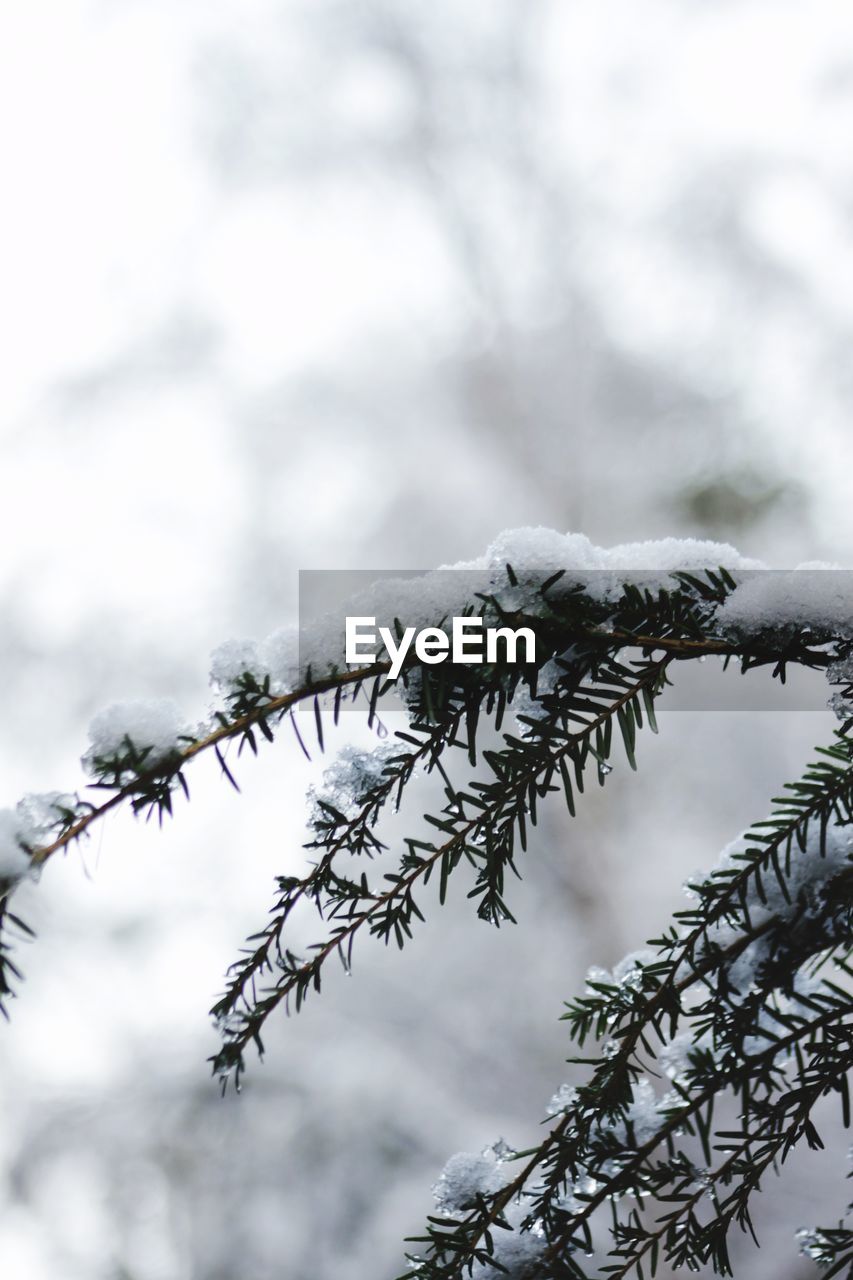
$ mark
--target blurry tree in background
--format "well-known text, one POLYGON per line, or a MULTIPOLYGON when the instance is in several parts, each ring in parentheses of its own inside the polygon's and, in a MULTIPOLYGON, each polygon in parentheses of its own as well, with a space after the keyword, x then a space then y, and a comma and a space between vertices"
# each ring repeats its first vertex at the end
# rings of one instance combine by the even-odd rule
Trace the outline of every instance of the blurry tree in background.
MULTIPOLYGON (((2 610, 3 803, 71 776, 81 724, 106 700, 132 692, 201 698, 205 651, 227 634, 265 632, 294 613, 296 568, 433 564, 479 551, 503 524, 584 528, 597 542, 685 532, 731 538, 774 564, 816 558, 850 562, 848 460, 853 84, 847 7, 827 3, 818 21, 794 2, 686 5, 650 0, 641 27, 629 2, 576 3, 183 3, 39 0, 0 19, 6 190, 0 253, 4 290, 2 610)), ((274 875, 302 866, 300 822, 263 796, 299 798, 307 776, 297 754, 281 748, 257 769, 253 803, 232 803, 211 779, 209 800, 156 846, 116 821, 86 856, 91 885, 72 864, 44 884, 32 912, 41 939, 0 1068, 10 1107, 0 1142, 4 1187, 0 1254, 18 1274, 94 1278, 347 1277, 392 1273, 402 1221, 418 1226, 425 1187, 454 1147, 476 1148, 515 1117, 518 1143, 566 1048, 557 1012, 592 956, 610 966, 678 904, 666 888, 707 860, 828 734, 829 714, 748 715, 677 712, 639 781, 596 798, 576 824, 570 865, 560 816, 547 817, 536 841, 542 867, 513 935, 466 950, 454 911, 396 967, 371 967, 345 1005, 333 988, 235 1103, 198 1081, 211 1033, 199 1016, 219 982, 222 957, 254 923, 274 875), (471 993, 498 975, 518 1016, 515 1038, 499 1045, 471 993), (661 848, 654 813, 673 758, 685 765, 667 847, 661 848), (629 820, 636 837, 630 853, 612 838, 629 820), (532 936, 551 957, 547 971, 531 955, 532 936), (312 1192, 322 1169, 322 1214, 312 1192)), ((818 1222, 827 1195, 816 1171, 812 1206, 778 1200, 768 1216, 818 1222)), ((747 1262, 754 1280, 812 1273, 765 1250, 747 1262)))

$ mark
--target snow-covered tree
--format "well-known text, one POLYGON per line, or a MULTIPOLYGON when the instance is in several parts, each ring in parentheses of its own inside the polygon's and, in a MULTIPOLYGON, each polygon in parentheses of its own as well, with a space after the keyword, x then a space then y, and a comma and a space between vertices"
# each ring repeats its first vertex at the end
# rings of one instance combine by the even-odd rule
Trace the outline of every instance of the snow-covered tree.
MULTIPOLYGON (((224 1085, 239 1084, 252 1046, 262 1051, 266 1021, 284 1010, 298 1011, 336 960, 349 972, 363 936, 403 946, 431 907, 464 886, 474 917, 497 926, 512 921, 512 879, 524 874, 528 831, 546 804, 561 798, 573 816, 589 779, 604 785, 620 755, 635 769, 641 731, 656 731, 656 702, 688 664, 710 658, 743 671, 766 665, 781 682, 795 665, 827 674, 840 727, 800 778, 786 784, 773 810, 734 838, 710 872, 690 879, 688 907, 611 971, 590 968, 585 991, 568 1001, 565 1016, 584 1072, 543 1106, 547 1124, 540 1144, 518 1152, 501 1139, 482 1152, 453 1154, 434 1186, 436 1209, 409 1248, 407 1278, 505 1275, 557 1279, 655 1274, 660 1264, 732 1275, 727 1242, 732 1226, 751 1231, 752 1199, 798 1144, 822 1146, 814 1111, 827 1095, 837 1095, 842 1121, 849 1124, 849 1073, 853 1063, 851 936, 853 929, 853 598, 849 576, 826 565, 774 572, 721 544, 673 540, 602 549, 580 537, 536 529, 500 535, 481 559, 419 578, 381 581, 348 609, 385 627, 387 658, 347 663, 342 618, 332 616, 301 635, 280 630, 262 642, 226 642, 212 656, 216 704, 200 725, 169 701, 115 704, 93 720, 84 763, 101 803, 62 793, 28 797, 0 815, 0 874, 3 886, 0 991, 6 1006, 20 976, 11 948, 26 924, 14 909, 16 887, 123 804, 162 820, 189 791, 189 765, 203 753, 215 754, 225 778, 237 788, 234 752, 257 749, 288 723, 306 754, 323 753, 330 721, 359 706, 382 740, 373 750, 342 750, 309 795, 310 860, 303 874, 279 877, 270 917, 229 970, 225 990, 211 1010, 223 1041, 212 1068, 224 1085), (508 644, 482 663, 442 661, 409 641, 428 627, 439 651, 456 617, 530 635, 535 659, 516 662, 508 644), (437 774, 445 796, 440 811, 412 814, 408 835, 388 837, 382 822, 418 807, 418 775, 437 774), (296 914, 314 909, 322 922, 319 939, 303 954, 293 950, 289 928, 296 914), (383 698, 400 695, 409 725, 390 737, 382 731, 383 698)), ((853 1272, 853 1244, 841 1193, 826 1225, 800 1228, 799 1246, 830 1275, 853 1272)))

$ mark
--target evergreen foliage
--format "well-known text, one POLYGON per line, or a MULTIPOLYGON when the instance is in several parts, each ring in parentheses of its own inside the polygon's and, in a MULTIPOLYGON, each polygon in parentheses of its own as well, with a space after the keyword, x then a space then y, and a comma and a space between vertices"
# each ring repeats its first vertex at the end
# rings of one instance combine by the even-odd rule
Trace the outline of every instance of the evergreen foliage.
MULTIPOLYGON (((853 729, 850 628, 721 625, 721 609, 738 589, 737 574, 725 569, 667 573, 652 585, 625 581, 603 596, 565 574, 523 575, 507 564, 495 589, 469 602, 471 609, 501 624, 533 627, 537 638, 536 666, 424 666, 410 658, 400 680, 410 726, 371 754, 346 756, 331 791, 313 796, 309 869, 301 876, 280 876, 269 918, 228 972, 225 990, 211 1010, 223 1038, 212 1068, 223 1083, 239 1085, 251 1046, 262 1052, 265 1022, 279 1007, 296 1011, 321 984, 327 962, 337 959, 349 970, 360 935, 402 946, 459 875, 477 917, 497 926, 512 920, 512 878, 522 874, 530 829, 553 792, 573 815, 590 778, 603 785, 618 753, 635 769, 643 730, 657 731, 654 705, 681 663, 712 655, 743 670, 767 664, 781 681, 791 663, 835 673, 840 728, 800 779, 786 785, 772 812, 739 838, 708 877, 691 885, 691 901, 645 950, 627 958, 612 974, 591 970, 586 991, 569 1002, 564 1016, 586 1073, 584 1083, 556 1095, 541 1144, 521 1153, 499 1146, 479 1157, 454 1157, 436 1187, 437 1208, 407 1254, 407 1280, 506 1275, 557 1280, 654 1275, 660 1264, 731 1275, 728 1244, 731 1226, 751 1232, 751 1199, 797 1145, 822 1146, 813 1113, 823 1097, 835 1095, 844 1125, 850 1118, 853 838, 853 729), (392 868, 375 828, 383 810, 400 808, 418 771, 440 774, 445 804, 421 819, 429 831, 404 840, 392 868), (300 905, 315 909, 323 927, 307 956, 292 952, 287 923, 300 905), (478 772, 463 786, 452 781, 452 758, 478 772), (481 747, 486 725, 500 733, 499 746, 481 747)), ((127 735, 106 754, 89 754, 101 805, 65 796, 17 839, 35 869, 88 833, 104 814, 122 804, 163 821, 179 791, 188 797, 187 767, 199 753, 213 751, 228 782, 239 786, 224 751, 230 741, 254 753, 288 723, 306 754, 323 749, 325 718, 337 719, 345 700, 365 695, 371 724, 389 682, 382 664, 357 670, 333 667, 284 693, 250 666, 236 673, 210 732, 178 734, 173 748, 153 752, 127 735), (311 742, 293 712, 302 702, 313 705, 311 742)), ((853 1275, 853 1235, 842 1222, 800 1232, 800 1246, 828 1275, 853 1275)), ((8 909, 15 880, 9 877, 1 909, 0 996, 4 1012, 18 976, 10 941, 27 926, 8 909)))

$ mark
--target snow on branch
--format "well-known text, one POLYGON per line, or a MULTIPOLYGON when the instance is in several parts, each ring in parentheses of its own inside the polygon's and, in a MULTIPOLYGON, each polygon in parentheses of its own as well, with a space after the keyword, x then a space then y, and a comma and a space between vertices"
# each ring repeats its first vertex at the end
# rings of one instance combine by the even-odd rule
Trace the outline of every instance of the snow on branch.
MULTIPOLYGON (((837 1092, 848 1115, 847 1073, 853 1064, 850 981, 853 896, 853 624, 849 575, 821 565, 774 571, 722 544, 672 539, 600 549, 582 535, 526 528, 502 534, 481 557, 413 579, 382 580, 347 603, 348 616, 366 618, 387 638, 388 661, 348 662, 343 617, 331 614, 306 630, 278 630, 264 640, 226 641, 212 655, 213 704, 199 723, 168 700, 117 703, 94 718, 83 765, 99 804, 70 794, 28 798, 0 814, 0 922, 26 929, 7 909, 14 887, 119 805, 164 820, 178 791, 189 797, 185 772, 197 755, 213 752, 227 781, 238 787, 229 745, 255 753, 287 724, 305 755, 324 751, 329 718, 337 722, 344 701, 363 698, 370 725, 384 692, 397 688, 408 726, 368 753, 345 746, 308 795, 309 858, 302 875, 278 877, 271 912, 232 967, 211 1013, 222 1038, 213 1073, 238 1085, 252 1045, 261 1053, 266 1022, 279 1008, 299 1010, 336 958, 350 971, 358 940, 367 935, 402 947, 428 915, 427 894, 441 905, 460 880, 477 918, 497 926, 514 921, 511 895, 542 807, 560 792, 573 816, 590 779, 604 786, 618 754, 635 769, 642 732, 657 731, 656 704, 683 662, 714 654, 743 671, 766 664, 782 682, 790 664, 825 672, 840 725, 831 743, 774 804, 774 811, 731 844, 708 876, 691 883, 689 904, 660 936, 609 971, 590 969, 586 991, 567 1006, 566 1020, 578 1045, 599 1041, 598 1055, 581 1059, 587 1076, 563 1083, 548 1106, 549 1128, 539 1147, 517 1155, 504 1144, 451 1158, 435 1186, 438 1213, 430 1217, 405 1275, 425 1280, 497 1275, 586 1280, 592 1255, 616 1278, 658 1263, 728 1272, 727 1233, 733 1222, 748 1228, 750 1196, 797 1142, 820 1145, 811 1112, 824 1095, 837 1092), (524 662, 496 644, 478 661, 447 661, 462 618, 523 631, 534 642, 524 662), (435 812, 417 812, 414 832, 386 847, 382 816, 402 807, 418 774, 439 776, 445 797, 435 812), (289 943, 293 913, 316 911, 322 934, 302 956, 289 943), (717 1101, 738 1098, 738 1129, 722 1129, 714 1118, 717 1101)), ((834 1229, 814 1228, 807 1248, 836 1274, 849 1246, 834 1229)), ((7 939, 0 937, 0 1007, 18 976, 7 939)))

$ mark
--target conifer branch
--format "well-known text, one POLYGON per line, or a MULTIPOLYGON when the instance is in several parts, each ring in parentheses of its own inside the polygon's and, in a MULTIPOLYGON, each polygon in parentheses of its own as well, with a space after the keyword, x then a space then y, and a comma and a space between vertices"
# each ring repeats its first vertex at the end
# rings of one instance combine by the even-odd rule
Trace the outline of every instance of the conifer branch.
POLYGON ((202 753, 220 748, 222 744, 234 739, 246 738, 253 728, 262 726, 271 720, 281 719, 286 712, 307 699, 352 686, 359 688, 368 680, 379 678, 388 670, 389 664, 385 663, 371 667, 342 672, 306 685, 290 693, 268 698, 251 709, 220 725, 205 736, 188 744, 164 767, 144 768, 128 782, 118 787, 108 800, 90 809, 86 814, 70 825, 51 843, 32 851, 32 863, 40 867, 54 854, 86 834, 91 826, 126 801, 135 801, 141 797, 146 804, 149 787, 161 788, 180 778, 183 768, 202 753))
MULTIPOLYGON (((338 953, 346 969, 350 968, 354 935, 365 925, 387 942, 392 932, 401 946, 413 915, 423 919, 410 890, 421 879, 425 884, 438 864, 447 870, 479 832, 491 831, 497 822, 512 825, 521 823, 530 802, 530 788, 538 783, 544 795, 563 760, 585 745, 644 690, 658 687, 672 658, 668 655, 644 667, 640 676, 579 731, 567 736, 559 745, 535 754, 531 764, 513 777, 506 791, 496 787, 493 800, 480 803, 475 816, 458 818, 451 837, 422 856, 410 855, 401 875, 385 875, 392 885, 381 893, 370 892, 364 880, 345 899, 349 921, 316 947, 310 960, 300 961, 290 952, 281 950, 281 932, 294 903, 292 890, 316 889, 321 871, 327 874, 333 857, 347 845, 339 840, 309 876, 288 886, 276 907, 272 924, 264 931, 260 947, 238 966, 224 996, 210 1012, 222 1029, 225 1041, 222 1050, 212 1059, 214 1072, 224 1079, 233 1071, 237 1082, 244 1067, 243 1051, 253 1041, 262 1053, 261 1028, 271 1013, 294 993, 297 1013, 310 989, 319 990, 321 969, 332 954, 338 953), (253 984, 258 974, 271 970, 275 962, 285 975, 271 990, 259 994, 253 984), (396 914, 390 910, 396 903, 401 908, 396 914)), ((359 816, 370 814, 377 802, 372 799, 359 816)), ((340 903, 333 903, 332 916, 340 909, 340 903)))
MULTIPOLYGON (((518 1155, 520 1171, 494 1185, 456 1188, 446 1170, 439 1182, 457 1199, 428 1221, 426 1258, 410 1259, 418 1280, 448 1280, 503 1271, 519 1279, 586 1280, 578 1251, 592 1254, 597 1210, 611 1204, 609 1274, 618 1278, 667 1258, 673 1264, 730 1271, 726 1235, 732 1221, 749 1228, 749 1200, 761 1174, 800 1140, 819 1143, 809 1112, 818 1096, 836 1090, 848 1122, 853 916, 853 637, 837 593, 811 593, 815 619, 790 606, 773 581, 742 588, 727 568, 665 573, 657 580, 592 583, 581 577, 517 575, 507 562, 464 607, 464 616, 529 630, 537 657, 526 669, 501 658, 472 669, 465 657, 440 668, 407 649, 412 633, 397 616, 384 633, 393 660, 347 669, 323 647, 313 674, 243 643, 227 646, 213 677, 225 698, 211 728, 191 733, 171 711, 133 710, 132 723, 109 716, 91 729, 93 747, 83 761, 105 799, 99 805, 66 796, 31 797, 6 814, 0 836, 0 922, 26 937, 27 927, 7 909, 15 885, 125 802, 138 814, 169 816, 178 790, 189 796, 185 770, 201 754, 213 752, 227 781, 238 786, 223 749, 232 742, 255 753, 289 716, 299 747, 312 758, 294 710, 312 700, 317 749, 325 752, 324 699, 332 699, 335 722, 343 700, 368 688, 368 723, 397 668, 410 729, 368 754, 346 748, 325 774, 326 792, 313 796, 310 822, 317 859, 301 876, 279 876, 271 917, 228 973, 225 992, 212 1010, 224 1039, 213 1072, 238 1084, 250 1042, 261 1052, 265 1021, 279 1006, 300 1008, 334 953, 349 970, 356 938, 363 932, 403 947, 421 913, 414 892, 436 876, 441 904, 459 866, 471 868, 477 916, 495 925, 514 920, 504 891, 544 800, 561 789, 572 816, 590 764, 603 785, 617 741, 634 769, 638 731, 655 725, 655 703, 674 664, 714 655, 744 671, 767 664, 782 683, 791 664, 825 672, 840 689, 831 700, 842 725, 833 742, 780 799, 770 818, 753 826, 706 879, 691 886, 695 900, 646 951, 626 958, 610 976, 598 970, 564 1015, 579 1046, 590 1036, 605 1041, 599 1057, 573 1060, 591 1068, 585 1083, 559 1092, 550 1111, 558 1116, 539 1146, 518 1155), (375 826, 388 805, 398 808, 418 766, 442 776, 446 800, 439 813, 422 815, 439 837, 406 839, 396 864, 378 883, 342 868, 343 861, 387 853, 375 826), (450 749, 461 749, 476 767, 482 722, 499 730, 509 709, 520 727, 480 754, 488 769, 459 787, 445 761, 450 749), (293 912, 304 903, 329 925, 306 959, 293 954, 286 937, 293 912), (742 1128, 733 1135, 713 1128, 714 1103, 724 1092, 740 1097, 742 1128), (673 1205, 653 1224, 621 1203, 633 1196, 673 1205), (644 1071, 672 1062, 673 1092, 658 1100, 644 1071), (695 1211, 707 1194, 714 1214, 703 1224, 695 1211), (703 1169, 682 1145, 684 1136, 703 1151, 703 1169), (712 1168, 711 1146, 729 1153, 712 1168)), ((835 1275, 850 1253, 850 1233, 840 1225, 808 1233, 808 1250, 835 1275)), ((0 1009, 18 978, 7 936, 0 936, 0 1009)))

